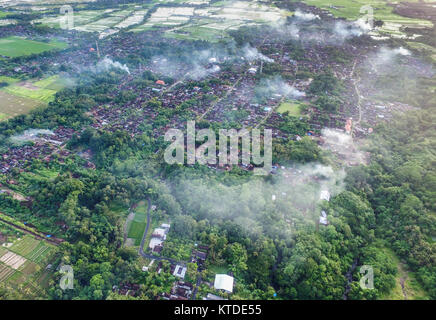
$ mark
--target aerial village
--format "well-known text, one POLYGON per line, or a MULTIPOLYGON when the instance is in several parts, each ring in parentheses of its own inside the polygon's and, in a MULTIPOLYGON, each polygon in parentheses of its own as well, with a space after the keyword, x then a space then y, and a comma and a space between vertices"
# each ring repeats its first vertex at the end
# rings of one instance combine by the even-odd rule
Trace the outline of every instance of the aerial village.
MULTIPOLYGON (((2 72, 4 76, 24 76, 29 79, 37 77, 42 66, 53 73, 78 74, 97 73, 101 70, 117 73, 121 79, 105 101, 95 103, 85 114, 88 126, 81 128, 58 126, 52 130, 41 129, 28 130, 9 138, 13 146, 3 152, 0 158, 0 172, 5 182, 1 187, 9 193, 17 183, 13 177, 27 171, 34 161, 49 163, 54 160, 62 164, 72 159, 81 163, 84 169, 96 170, 92 150, 69 148, 70 139, 79 139, 87 127, 100 132, 126 132, 132 140, 141 137, 146 126, 154 140, 160 140, 170 128, 184 129, 187 119, 196 120, 197 126, 202 124, 251 129, 258 128, 271 129, 275 141, 300 141, 304 138, 312 140, 322 149, 332 153, 343 167, 357 166, 368 161, 368 155, 357 151, 360 140, 373 133, 378 123, 391 120, 393 112, 404 112, 414 107, 399 102, 383 103, 371 98, 377 90, 373 83, 361 79, 371 75, 372 69, 367 69, 367 60, 378 48, 378 44, 366 36, 341 43, 338 47, 327 45, 321 39, 304 42, 298 51, 292 43, 295 38, 283 36, 283 31, 272 28, 260 36, 250 38, 250 43, 238 46, 222 53, 216 48, 182 53, 184 59, 174 61, 163 52, 138 65, 117 63, 144 51, 144 43, 158 43, 156 36, 160 31, 132 34, 108 30, 96 38, 77 29, 69 32, 59 30, 59 36, 72 48, 52 54, 36 55, 27 63, 2 72), (322 74, 328 68, 345 89, 338 109, 330 113, 315 107, 316 98, 310 93, 314 80, 313 75, 322 74), (284 105, 297 105, 296 120, 307 121, 308 127, 300 134, 291 134, 282 125, 293 112, 284 105), (272 77, 275 69, 280 71, 280 77, 272 77), (194 63, 196 56, 202 56, 194 63)), ((221 300, 230 298, 237 280, 232 272, 214 274, 213 279, 204 280, 201 275, 209 254, 209 246, 196 243, 189 260, 183 261, 163 256, 166 243, 172 229, 171 219, 167 219, 153 228, 148 221, 138 252, 144 262, 141 270, 145 274, 154 272, 159 274, 166 268, 176 279, 168 292, 159 292, 154 299, 175 300, 196 299, 200 287, 203 300, 221 300), (197 278, 186 280, 190 263, 196 266, 197 278)), ((275 161, 271 173, 289 179, 289 185, 316 182, 318 178, 304 173, 299 168, 275 161)), ((329 225, 329 215, 324 207, 334 193, 324 186, 316 196, 316 224, 319 229, 329 225)), ((34 37, 38 32, 21 25, 0 28, 0 38, 11 36, 34 37)), ((312 6, 301 5, 301 10, 326 23, 337 22, 331 13, 312 6)), ((134 297, 140 289, 139 284, 127 282, 111 287, 116 294, 134 297)), ((183 47, 184 39, 166 38, 167 47, 183 47)), ((215 171, 232 171, 231 165, 208 164, 209 169, 215 171)), ((407 63, 419 69, 421 63, 411 55, 403 55, 407 63)), ((311 34, 311 22, 298 22, 303 33, 311 34)), ((239 163, 239 169, 250 172, 255 166, 239 163)), ((278 193, 272 195, 272 202, 288 195, 278 193)), ((187 33, 176 28, 169 31, 182 36, 187 33)), ((427 70, 422 67, 422 74, 428 74, 427 70)), ((291 23, 298 18, 290 16, 291 23)), ((154 205, 152 211, 159 212, 154 205)))

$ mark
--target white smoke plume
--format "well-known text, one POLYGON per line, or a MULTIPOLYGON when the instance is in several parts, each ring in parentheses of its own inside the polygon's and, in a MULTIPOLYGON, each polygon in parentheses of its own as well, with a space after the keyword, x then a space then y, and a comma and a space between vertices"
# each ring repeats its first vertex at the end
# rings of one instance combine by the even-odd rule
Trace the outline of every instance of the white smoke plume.
POLYGON ((199 80, 204 78, 212 74, 219 72, 222 69, 217 65, 213 65, 209 68, 196 63, 193 67, 186 75, 187 78, 195 80, 199 80))
POLYGON ((259 60, 271 63, 275 61, 274 60, 266 56, 261 53, 255 48, 254 48, 249 45, 245 45, 242 49, 242 54, 241 56, 246 60, 250 62, 254 61, 259 60))
POLYGON ((343 21, 337 21, 334 26, 334 36, 342 41, 346 40, 351 38, 360 36, 368 31, 367 27, 360 22, 358 24, 357 22, 351 23, 347 23, 343 21))
POLYGON ((263 97, 270 98, 274 96, 281 96, 289 98, 298 99, 304 97, 305 93, 299 90, 285 82, 281 77, 276 77, 271 79, 267 78, 268 79, 262 79, 259 86, 255 90, 256 95, 258 98, 263 97))
POLYGON ((241 48, 237 47, 234 44, 224 48, 217 48, 201 50, 191 52, 187 52, 175 58, 157 56, 152 58, 152 63, 150 67, 152 71, 170 77, 182 77, 188 79, 199 80, 204 78, 221 70, 220 64, 225 63, 230 61, 238 63, 242 61, 252 62, 256 61, 273 62, 275 61, 269 58, 261 53, 256 49, 247 44, 241 48))
POLYGON ((344 179, 346 174, 343 170, 335 170, 331 167, 315 163, 303 165, 293 164, 281 166, 280 164, 272 179, 267 180, 260 178, 252 177, 247 180, 226 184, 214 179, 206 179, 199 175, 190 179, 184 178, 177 179, 172 186, 173 193, 179 201, 186 212, 193 212, 197 219, 207 219, 213 223, 233 221, 249 232, 258 233, 266 233, 277 232, 284 235, 301 226, 310 225, 315 225, 319 218, 320 212, 318 205, 320 201, 321 191, 326 190, 334 197, 345 189, 344 179), (283 221, 282 228, 278 230, 272 229, 268 220, 272 216, 276 222, 283 221))
POLYGON ((307 21, 311 21, 316 19, 320 19, 319 15, 314 15, 316 14, 302 12, 301 10, 297 9, 294 14, 294 17, 298 18, 296 19, 298 20, 307 21))
POLYGON ((403 47, 395 48, 381 47, 380 49, 369 57, 368 60, 375 71, 379 73, 384 74, 391 71, 392 66, 397 64, 399 57, 403 57, 410 56, 411 52, 403 47))
POLYGON ((343 162, 347 165, 352 165, 363 164, 365 160, 364 154, 360 151, 353 140, 352 136, 342 131, 335 129, 326 128, 321 131, 322 136, 321 137, 324 142, 323 148, 328 150, 337 156, 339 161, 343 162))
POLYGON ((105 57, 105 58, 97 63, 96 68, 97 72, 108 71, 112 68, 123 70, 129 74, 130 74, 129 68, 128 68, 126 64, 122 65, 122 64, 118 62, 114 62, 113 60, 108 57, 105 57))
POLYGON ((387 63, 392 61, 395 57, 400 56, 409 56, 411 55, 410 51, 402 47, 397 48, 393 49, 385 47, 382 47, 377 54, 377 58, 380 64, 381 63, 387 63))
POLYGON ((42 139, 42 136, 49 136, 54 135, 54 132, 50 130, 44 129, 28 129, 23 132, 23 133, 15 135, 11 137, 10 136, 10 141, 14 143, 22 143, 30 141, 36 141, 42 139))

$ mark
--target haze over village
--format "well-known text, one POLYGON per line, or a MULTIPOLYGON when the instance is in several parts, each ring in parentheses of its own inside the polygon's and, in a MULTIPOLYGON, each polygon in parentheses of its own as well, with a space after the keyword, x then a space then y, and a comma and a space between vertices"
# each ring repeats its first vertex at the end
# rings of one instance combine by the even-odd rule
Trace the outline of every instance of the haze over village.
POLYGON ((436 85, 435 75, 436 45, 435 41, 436 1, 319 0, 295 1, 191 0, 67 0, 0 1, 0 300, 431 300, 436 298, 436 213, 435 131, 436 85), (181 135, 181 162, 167 162, 171 141, 165 134, 176 129, 181 135), (260 143, 251 134, 222 140, 221 132, 254 132, 260 130, 260 143), (189 162, 192 146, 202 155, 218 161, 189 162), (362 285, 362 270, 372 270, 371 286, 362 285), (232 154, 239 156, 237 162, 223 161, 232 154), (194 122, 196 138, 186 133, 194 122), (202 139, 206 128, 210 138, 202 139))

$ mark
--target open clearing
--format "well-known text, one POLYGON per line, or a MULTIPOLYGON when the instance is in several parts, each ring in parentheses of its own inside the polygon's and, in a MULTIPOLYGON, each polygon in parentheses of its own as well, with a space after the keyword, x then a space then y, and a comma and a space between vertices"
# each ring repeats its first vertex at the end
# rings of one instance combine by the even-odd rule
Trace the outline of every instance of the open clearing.
POLYGON ((42 52, 57 49, 63 49, 67 47, 67 44, 62 42, 56 41, 51 41, 46 43, 27 39, 21 37, 13 36, 12 37, 2 38, 0 40, 0 55, 8 57, 16 57, 29 55, 33 54, 37 54, 42 52))
POLYGON ((299 116, 301 113, 301 104, 297 102, 284 102, 277 108, 277 112, 281 113, 288 112, 289 115, 294 116, 299 116))
POLYGON ((21 97, 37 100, 44 102, 50 102, 53 98, 56 92, 56 90, 47 89, 36 87, 31 86, 32 83, 25 81, 27 82, 22 82, 12 85, 3 88, 2 90, 8 93, 16 96, 21 97))
POLYGON ((10 85, 0 89, 0 121, 16 116, 20 114, 25 114, 36 107, 52 101, 56 92, 70 85, 71 80, 58 75, 54 75, 41 80, 31 81, 20 81, 16 79, 8 77, 0 77, 0 82, 4 82, 10 85))
POLYGON ((42 104, 40 101, 33 100, 28 98, 20 97, 6 92, 0 89, 0 121, 16 116, 16 115, 28 113, 29 111, 42 104))
POLYGON ((133 219, 130 224, 128 232, 128 238, 134 239, 134 245, 139 245, 142 239, 145 229, 146 225, 147 209, 147 202, 143 201, 142 200, 134 210, 135 215, 133 219))
POLYGON ((429 298, 426 293, 421 286, 417 281, 414 273, 409 271, 405 265, 400 260, 391 249, 385 247, 383 250, 385 254, 390 255, 395 262, 397 267, 396 285, 389 294, 381 298, 384 300, 425 300, 429 298))

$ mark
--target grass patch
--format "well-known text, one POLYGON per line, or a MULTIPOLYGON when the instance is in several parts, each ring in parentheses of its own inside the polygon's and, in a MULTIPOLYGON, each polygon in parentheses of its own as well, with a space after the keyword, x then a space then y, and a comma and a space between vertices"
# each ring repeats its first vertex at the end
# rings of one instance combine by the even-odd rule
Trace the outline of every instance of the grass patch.
POLYGON ((141 201, 135 209, 134 211, 135 213, 134 219, 131 222, 128 227, 128 233, 127 237, 135 239, 135 241, 134 245, 136 246, 140 245, 143 235, 145 231, 146 223, 147 211, 147 207, 148 205, 146 201, 141 201))
POLYGON ((25 38, 14 36, 10 37, 0 39, 0 55, 11 57, 16 57, 29 55, 57 49, 63 49, 67 47, 67 43, 57 41, 43 42, 25 39, 25 38))
POLYGON ((59 175, 59 171, 51 169, 38 169, 34 170, 34 173, 44 178, 46 178, 50 180, 55 178, 59 175))
POLYGON ((31 110, 42 104, 42 102, 37 100, 33 100, 28 98, 14 95, 4 91, 5 90, 0 90, 0 121, 16 116, 20 114, 26 114, 31 110))
POLYGON ((428 300, 429 298, 425 291, 418 282, 414 273, 408 270, 406 265, 402 263, 392 250, 388 248, 382 248, 386 255, 390 255, 397 265, 398 271, 396 278, 396 284, 392 291, 381 298, 381 300, 428 300))
POLYGON ((48 89, 44 89, 40 88, 36 89, 31 89, 18 85, 14 85, 8 86, 2 89, 8 93, 21 97, 23 97, 48 103, 49 102, 53 100, 54 96, 57 91, 48 89))
POLYGON ((0 76, 0 83, 7 83, 9 85, 20 81, 19 79, 6 76, 0 76))
POLYGON ((32 252, 38 245, 40 241, 29 235, 25 235, 21 240, 16 242, 10 249, 12 251, 22 256, 25 256, 32 252))
POLYGON ((143 234, 145 230, 146 224, 145 222, 141 223, 142 222, 132 221, 131 225, 130 223, 130 228, 128 234, 128 238, 132 238, 135 239, 135 245, 140 245, 143 234))
POLYGON ((302 111, 302 107, 300 103, 298 102, 283 102, 277 109, 276 111, 280 113, 288 112, 290 116, 300 116, 302 111))

